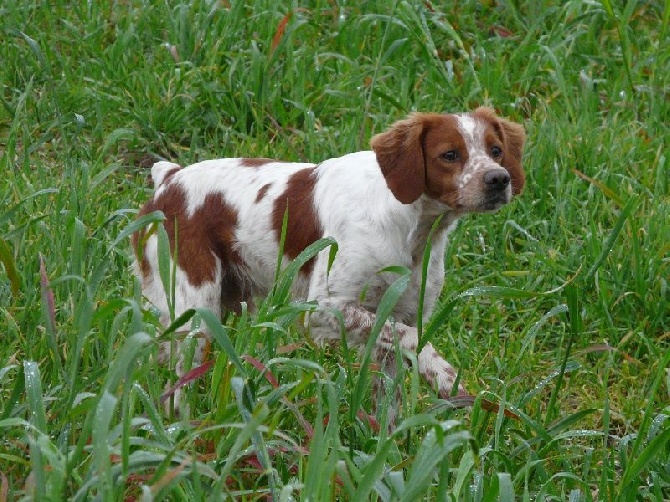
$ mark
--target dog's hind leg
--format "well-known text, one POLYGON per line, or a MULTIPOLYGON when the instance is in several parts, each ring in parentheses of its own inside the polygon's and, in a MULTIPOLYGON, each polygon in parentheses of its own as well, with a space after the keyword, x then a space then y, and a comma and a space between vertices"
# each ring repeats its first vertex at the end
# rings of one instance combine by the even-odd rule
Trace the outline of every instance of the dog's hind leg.
MULTIPOLYGON (((157 236, 151 236, 147 240, 144 250, 146 261, 141 275, 143 294, 160 312, 160 323, 166 328, 189 309, 209 309, 218 320, 221 314, 221 263, 216 259, 216 267, 211 279, 196 285, 192 284, 187 274, 170 259, 170 270, 174 271, 173 284, 163 284, 158 269, 157 236)), ((181 378, 192 368, 202 364, 209 342, 209 331, 205 325, 195 326, 192 322, 190 327, 170 334, 168 339, 160 341, 158 359, 161 364, 174 364, 177 377, 181 378), (193 347, 193 358, 188 357, 191 347, 193 347)), ((174 392, 173 401, 176 409, 183 413, 184 409, 181 402, 181 391, 178 387, 174 392)), ((166 408, 170 407, 168 402, 166 408)))

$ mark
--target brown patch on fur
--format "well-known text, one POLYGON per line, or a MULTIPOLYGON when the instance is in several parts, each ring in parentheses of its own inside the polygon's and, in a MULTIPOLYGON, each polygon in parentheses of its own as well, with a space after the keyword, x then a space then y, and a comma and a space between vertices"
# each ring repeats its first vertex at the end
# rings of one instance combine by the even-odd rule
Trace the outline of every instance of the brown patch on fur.
POLYGON ((264 198, 272 184, 269 183, 264 185, 258 190, 255 202, 258 203, 264 198))
MULTIPOLYGON (((234 247, 235 239, 235 228, 237 224, 237 214, 223 199, 220 194, 213 193, 206 196, 203 204, 189 217, 187 216, 186 195, 182 187, 177 184, 171 184, 158 197, 150 201, 141 209, 139 216, 159 210, 165 214, 164 226, 170 241, 171 252, 174 257, 176 240, 176 252, 178 265, 187 275, 190 283, 197 286, 214 280, 216 275, 216 258, 222 262, 222 285, 223 303, 229 308, 234 302, 245 301, 248 296, 236 276, 230 271, 242 262, 234 247)), ((138 247, 142 241, 146 231, 141 231, 133 235, 132 240, 135 253, 139 257, 141 251, 138 247)), ((139 265, 145 277, 150 271, 148 262, 143 255, 139 265)))
MULTIPOLYGON (((288 180, 285 192, 276 199, 273 210, 272 221, 278 243, 280 241, 284 214, 288 206, 288 219, 283 253, 293 260, 308 246, 322 237, 322 230, 317 217, 314 206, 314 191, 316 180, 314 174, 314 168, 305 168, 293 174, 288 180)), ((314 264, 312 259, 305 264, 301 271, 310 274, 314 264)))
POLYGON ((521 164, 523 149, 525 141, 525 133, 524 129, 521 125, 496 116, 495 112, 491 108, 481 107, 473 111, 473 115, 482 119, 491 124, 498 135, 500 135, 504 145, 503 149, 504 153, 501 164, 510 174, 513 194, 517 195, 521 193, 525 185, 525 175, 521 164))
POLYGON ((240 161, 240 166, 247 167, 253 167, 253 168, 262 166, 269 163, 277 162, 277 160, 266 158, 241 158, 240 161))

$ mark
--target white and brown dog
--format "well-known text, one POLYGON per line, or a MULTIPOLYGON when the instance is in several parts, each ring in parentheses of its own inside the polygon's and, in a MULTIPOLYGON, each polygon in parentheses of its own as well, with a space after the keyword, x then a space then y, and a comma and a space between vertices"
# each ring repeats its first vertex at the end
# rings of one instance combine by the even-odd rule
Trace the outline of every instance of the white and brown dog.
MULTIPOLYGON (((491 109, 481 107, 472 112, 457 114, 415 113, 372 138, 372 151, 361 151, 315 164, 259 159, 233 158, 204 161, 185 168, 166 162, 157 162, 151 170, 156 192, 139 214, 162 210, 176 265, 175 315, 191 308, 206 308, 220 315, 225 310, 239 311, 240 301, 253 305, 253 298, 267 295, 273 285, 284 215, 288 208, 288 222, 283 254, 293 260, 306 246, 327 235, 334 238, 340 248, 329 272, 327 249, 302 268, 292 290, 295 298, 317 301, 321 308, 311 314, 309 321, 312 336, 318 341, 339 340, 343 328, 350 346, 365 346, 376 317, 374 313, 384 292, 397 276, 380 270, 392 265, 406 266, 412 273, 410 284, 393 311, 394 323, 386 322, 372 352, 375 360, 391 374, 395 365, 395 345, 406 351, 416 351, 418 342, 416 325, 424 248, 433 223, 442 214, 441 223, 434 235, 426 283, 423 317, 428 320, 445 280, 444 256, 449 234, 460 217, 468 213, 496 211, 522 191, 525 182, 521 162, 525 135, 522 126, 497 117, 491 109), (341 312, 344 326, 332 313, 333 308, 341 312)), ((133 235, 137 271, 145 297, 160 310, 162 323, 169 324, 168 306, 158 270, 156 235, 133 235)), ((419 373, 445 398, 466 392, 463 388, 453 389, 457 371, 427 343, 417 356, 419 373)), ((194 358, 201 358, 202 342, 194 358)))

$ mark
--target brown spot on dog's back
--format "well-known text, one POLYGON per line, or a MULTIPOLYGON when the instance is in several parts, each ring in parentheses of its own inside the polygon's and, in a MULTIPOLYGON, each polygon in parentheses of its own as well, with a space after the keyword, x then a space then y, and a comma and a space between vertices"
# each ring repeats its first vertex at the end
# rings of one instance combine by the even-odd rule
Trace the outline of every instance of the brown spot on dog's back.
POLYGON ((240 161, 240 165, 244 167, 259 167, 269 163, 277 162, 277 160, 266 158, 241 158, 240 161))
MULTIPOLYGON (((215 279, 216 269, 216 258, 221 259, 224 277, 232 264, 238 264, 240 259, 233 246, 235 228, 237 224, 237 214, 218 193, 211 193, 206 196, 203 204, 189 216, 187 213, 186 194, 179 184, 171 184, 157 197, 146 204, 140 212, 139 216, 158 210, 162 211, 166 218, 164 226, 169 238, 172 256, 176 253, 179 266, 187 275, 190 283, 197 286, 215 279)), ((133 235, 132 241, 137 257, 141 256, 140 267, 145 277, 150 272, 148 262, 139 248, 145 230, 133 235)))
MULTIPOLYGON (((273 210, 272 221, 278 243, 280 240, 284 215, 288 206, 288 219, 283 253, 293 260, 308 246, 322 237, 322 230, 317 217, 314 206, 314 190, 316 181, 314 168, 307 168, 296 172, 289 178, 285 192, 276 198, 273 210)), ((307 274, 311 273, 313 266, 313 260, 309 260, 301 270, 307 274)))
POLYGON ((258 203, 264 198, 272 184, 269 183, 264 185, 258 190, 255 202, 258 203))

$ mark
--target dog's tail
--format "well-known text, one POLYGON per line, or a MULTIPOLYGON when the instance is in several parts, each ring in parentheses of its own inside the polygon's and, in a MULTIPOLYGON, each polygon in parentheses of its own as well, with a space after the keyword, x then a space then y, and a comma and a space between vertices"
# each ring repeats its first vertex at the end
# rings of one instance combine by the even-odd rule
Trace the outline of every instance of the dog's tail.
POLYGON ((173 174, 177 171, 181 169, 180 165, 170 162, 164 161, 160 161, 153 164, 151 171, 154 187, 157 188, 162 184, 167 177, 173 174))

